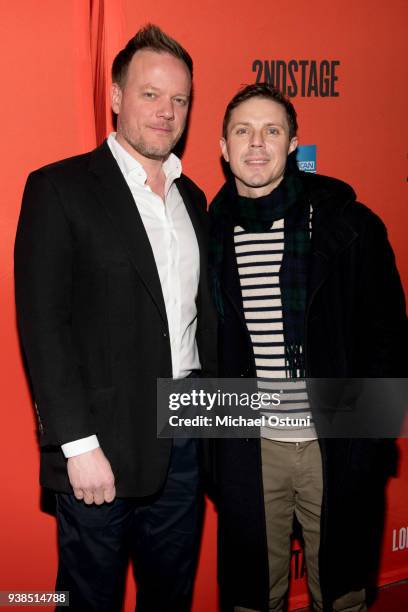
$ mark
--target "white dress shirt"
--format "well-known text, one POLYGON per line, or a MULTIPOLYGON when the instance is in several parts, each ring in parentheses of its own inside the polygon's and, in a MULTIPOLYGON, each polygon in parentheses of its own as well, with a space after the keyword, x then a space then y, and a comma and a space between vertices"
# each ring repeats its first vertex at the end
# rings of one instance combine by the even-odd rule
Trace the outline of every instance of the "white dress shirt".
MULTIPOLYGON (((183 201, 174 181, 181 176, 181 162, 172 152, 163 165, 165 180, 164 201, 146 185, 147 175, 142 165, 134 158, 117 142, 115 133, 110 133, 107 143, 130 189, 148 236, 159 275, 168 321, 173 377, 180 378, 187 376, 193 369, 200 369, 200 365, 195 337, 197 324, 196 300, 199 280, 199 249, 194 229, 183 201)), ((96 434, 88 437, 61 445, 66 458, 89 451, 99 446, 96 434)))

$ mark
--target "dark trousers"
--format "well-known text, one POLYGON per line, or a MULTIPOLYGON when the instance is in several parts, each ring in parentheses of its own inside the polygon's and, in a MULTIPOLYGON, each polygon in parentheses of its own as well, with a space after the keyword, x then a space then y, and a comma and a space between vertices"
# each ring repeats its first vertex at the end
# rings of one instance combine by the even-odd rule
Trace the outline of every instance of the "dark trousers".
POLYGON ((70 610, 85 611, 121 611, 125 576, 129 557, 133 560, 134 573, 137 584, 137 612, 186 612, 190 610, 193 584, 201 529, 203 501, 199 482, 198 445, 196 440, 179 439, 174 441, 167 480, 161 493, 149 502, 128 498, 118 498, 109 504, 87 506, 72 495, 57 494, 57 514, 59 549, 59 563, 56 590, 70 591, 70 610))

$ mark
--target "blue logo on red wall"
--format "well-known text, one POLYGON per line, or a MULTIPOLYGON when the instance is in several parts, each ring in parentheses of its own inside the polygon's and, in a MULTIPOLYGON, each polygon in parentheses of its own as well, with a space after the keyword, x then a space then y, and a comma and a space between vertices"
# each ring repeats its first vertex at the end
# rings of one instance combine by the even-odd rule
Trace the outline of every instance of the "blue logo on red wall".
POLYGON ((300 145, 297 150, 297 162, 300 169, 301 170, 308 172, 316 173, 316 145, 300 145))

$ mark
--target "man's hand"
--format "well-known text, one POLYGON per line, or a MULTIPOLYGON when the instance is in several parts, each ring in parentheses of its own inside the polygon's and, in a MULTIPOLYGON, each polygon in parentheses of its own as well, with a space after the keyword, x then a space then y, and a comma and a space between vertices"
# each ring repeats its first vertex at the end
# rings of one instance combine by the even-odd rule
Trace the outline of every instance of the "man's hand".
POLYGON ((100 447, 92 450, 68 459, 67 464, 68 475, 75 497, 79 500, 83 499, 86 504, 90 504, 94 503, 99 505, 105 502, 112 502, 116 494, 114 476, 109 462, 100 447))

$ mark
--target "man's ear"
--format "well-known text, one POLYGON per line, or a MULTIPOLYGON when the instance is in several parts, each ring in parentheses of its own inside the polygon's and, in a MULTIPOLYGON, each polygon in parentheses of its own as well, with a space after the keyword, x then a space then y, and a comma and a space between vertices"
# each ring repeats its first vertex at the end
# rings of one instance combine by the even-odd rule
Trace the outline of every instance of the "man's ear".
POLYGON ((224 137, 221 137, 220 140, 220 144, 221 152, 223 157, 226 162, 229 162, 229 158, 226 141, 224 137))
POLYGON ((119 114, 121 106, 122 96, 122 90, 118 84, 116 83, 112 83, 111 90, 111 105, 112 109, 115 114, 119 114))
POLYGON ((298 139, 297 137, 293 137, 290 142, 289 146, 288 153, 289 154, 296 150, 298 146, 298 139))

